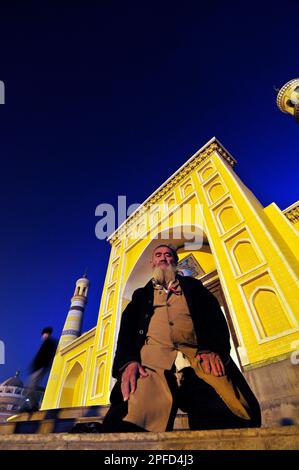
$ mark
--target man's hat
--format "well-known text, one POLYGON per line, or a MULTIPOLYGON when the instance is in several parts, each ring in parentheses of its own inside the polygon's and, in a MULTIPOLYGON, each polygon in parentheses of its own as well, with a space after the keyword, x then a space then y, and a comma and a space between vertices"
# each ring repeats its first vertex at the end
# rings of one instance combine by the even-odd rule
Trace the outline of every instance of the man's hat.
POLYGON ((43 329, 41 333, 42 336, 44 334, 47 333, 50 335, 51 335, 53 331, 53 328, 49 326, 44 328, 43 329))

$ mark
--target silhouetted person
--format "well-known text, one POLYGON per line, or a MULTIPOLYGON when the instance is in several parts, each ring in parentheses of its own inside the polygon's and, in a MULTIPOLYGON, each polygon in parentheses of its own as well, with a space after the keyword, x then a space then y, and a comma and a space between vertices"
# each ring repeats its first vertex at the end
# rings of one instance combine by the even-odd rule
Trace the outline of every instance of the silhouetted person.
POLYGON ((36 411, 39 407, 39 401, 37 392, 43 378, 50 369, 56 352, 57 344, 57 340, 51 337, 53 331, 52 327, 46 327, 42 330, 41 335, 42 343, 30 366, 30 373, 26 387, 27 391, 24 405, 21 411, 36 411))

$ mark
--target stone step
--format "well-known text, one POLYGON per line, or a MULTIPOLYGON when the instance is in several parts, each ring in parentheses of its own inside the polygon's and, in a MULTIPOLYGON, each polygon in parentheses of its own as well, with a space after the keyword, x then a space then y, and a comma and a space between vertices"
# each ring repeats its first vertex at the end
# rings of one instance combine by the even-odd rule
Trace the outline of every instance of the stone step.
POLYGON ((299 426, 286 426, 277 428, 261 428, 203 431, 178 431, 159 433, 145 433, 71 434, 64 433, 56 434, 21 434, 1 435, 0 450, 106 450, 111 454, 112 450, 150 450, 155 451, 190 450, 299 450, 299 426))
MULTIPOLYGON (((11 434, 41 434, 70 432, 75 425, 79 423, 89 423, 91 422, 102 423, 103 419, 109 408, 108 406, 103 406, 99 405, 88 407, 75 407, 38 411, 30 413, 26 412, 10 417, 6 423, 0 423, 0 435, 11 434)), ((187 415, 180 411, 177 414, 174 425, 174 430, 189 430, 187 415)))
POLYGON ((98 417, 103 419, 110 406, 98 405, 97 406, 83 407, 71 407, 54 409, 46 410, 41 410, 29 413, 30 412, 24 412, 13 416, 8 419, 8 422, 23 421, 28 421, 48 419, 78 419, 83 417, 87 417, 94 418, 98 417))

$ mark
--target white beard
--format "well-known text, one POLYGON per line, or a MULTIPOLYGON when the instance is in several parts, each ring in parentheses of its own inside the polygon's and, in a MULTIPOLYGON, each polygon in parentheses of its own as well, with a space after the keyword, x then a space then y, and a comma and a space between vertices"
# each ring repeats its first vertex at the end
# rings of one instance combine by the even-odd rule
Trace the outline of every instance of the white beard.
POLYGON ((165 269, 163 269, 157 266, 153 268, 153 277, 156 282, 161 285, 165 284, 167 285, 172 281, 174 281, 176 277, 177 267, 174 265, 170 265, 165 269))

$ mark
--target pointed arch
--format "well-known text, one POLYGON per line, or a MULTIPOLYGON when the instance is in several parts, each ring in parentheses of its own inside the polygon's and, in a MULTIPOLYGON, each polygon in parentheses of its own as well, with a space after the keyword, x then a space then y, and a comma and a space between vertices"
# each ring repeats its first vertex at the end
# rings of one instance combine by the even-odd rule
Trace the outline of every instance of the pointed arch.
POLYGON ((95 396, 102 395, 104 391, 104 387, 105 371, 105 361, 103 360, 101 360, 98 365, 96 369, 96 381, 95 392, 94 394, 95 396))
POLYGON ((216 202, 224 193, 225 195, 225 191, 221 183, 219 182, 215 182, 208 190, 208 192, 210 199, 212 203, 216 202))
POLYGON ((104 348, 109 345, 110 330, 111 326, 111 322, 110 320, 106 322, 103 328, 101 338, 101 342, 100 347, 103 348, 104 348))
POLYGON ((235 243, 231 249, 232 257, 234 258, 237 265, 240 273, 245 273, 257 266, 260 262, 259 258, 254 249, 250 240, 248 239, 238 239, 235 243))
POLYGON ((292 326, 283 308, 276 291, 272 288, 267 286, 262 286, 255 289, 251 296, 250 301, 255 315, 255 323, 262 339, 263 338, 274 336, 292 328, 292 326))
POLYGON ((69 407, 78 406, 82 392, 83 374, 83 367, 77 360, 69 372, 64 382, 60 398, 58 407, 62 408, 65 407, 69 407))
POLYGON ((215 169, 210 166, 207 167, 202 171, 201 176, 203 181, 204 181, 209 178, 209 177, 215 173, 215 169))
POLYGON ((217 217, 224 232, 225 232, 237 225, 240 221, 236 213, 234 208, 230 205, 231 206, 226 206, 221 209, 217 215, 217 217))

